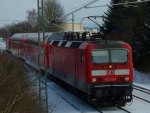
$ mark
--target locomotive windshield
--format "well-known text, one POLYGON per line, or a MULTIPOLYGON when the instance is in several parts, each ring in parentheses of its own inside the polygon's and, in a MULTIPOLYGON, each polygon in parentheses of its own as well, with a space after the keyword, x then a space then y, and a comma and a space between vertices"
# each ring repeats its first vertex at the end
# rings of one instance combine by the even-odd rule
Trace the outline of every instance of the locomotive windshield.
POLYGON ((93 50, 92 53, 92 62, 97 64, 100 63, 123 63, 127 62, 128 58, 128 51, 125 49, 109 49, 107 50, 93 50))

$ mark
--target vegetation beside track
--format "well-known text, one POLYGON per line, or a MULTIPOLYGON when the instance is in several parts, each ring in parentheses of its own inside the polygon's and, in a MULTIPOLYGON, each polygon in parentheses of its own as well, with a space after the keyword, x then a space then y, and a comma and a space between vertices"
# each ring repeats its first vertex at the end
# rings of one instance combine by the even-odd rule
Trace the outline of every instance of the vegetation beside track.
POLYGON ((0 113, 38 113, 38 97, 36 92, 32 87, 33 85, 26 75, 27 75, 27 72, 24 70, 23 63, 22 61, 12 55, 9 54, 5 52, 0 52, 0 113))

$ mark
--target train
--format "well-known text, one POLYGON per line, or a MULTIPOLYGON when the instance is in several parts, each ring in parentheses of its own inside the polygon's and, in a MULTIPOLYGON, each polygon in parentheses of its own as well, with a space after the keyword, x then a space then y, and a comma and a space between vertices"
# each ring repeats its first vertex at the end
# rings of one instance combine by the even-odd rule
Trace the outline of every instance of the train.
POLYGON ((86 97, 89 102, 94 102, 107 105, 107 103, 112 105, 125 106, 127 102, 132 102, 133 80, 133 71, 132 54, 132 50, 131 46, 127 43, 121 41, 107 40, 103 40, 99 34, 86 32, 48 32, 43 36, 42 33, 39 40, 38 37, 38 33, 17 33, 7 39, 7 49, 13 54, 23 59, 28 64, 34 68, 38 70, 40 69, 46 71, 48 74, 48 76, 52 76, 65 83, 69 86, 78 91, 86 97), (40 43, 38 42, 40 39, 40 43))

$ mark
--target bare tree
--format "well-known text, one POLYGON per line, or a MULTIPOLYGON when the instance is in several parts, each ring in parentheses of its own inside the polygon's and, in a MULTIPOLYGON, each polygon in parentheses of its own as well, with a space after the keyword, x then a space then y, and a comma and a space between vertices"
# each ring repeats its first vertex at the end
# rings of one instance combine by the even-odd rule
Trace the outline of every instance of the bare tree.
MULTIPOLYGON (((54 24, 61 25, 63 23, 63 19, 62 18, 64 14, 64 12, 63 8, 60 3, 56 0, 45 0, 44 3, 44 15, 45 19, 48 24, 46 25, 50 25, 50 23, 56 23, 54 24)), ((53 28, 53 29, 57 30, 60 28, 58 27, 57 27, 53 24, 54 25, 53 28)))
POLYGON ((33 27, 35 27, 37 24, 37 13, 35 9, 31 9, 33 10, 28 10, 27 13, 27 20, 29 24, 33 27))

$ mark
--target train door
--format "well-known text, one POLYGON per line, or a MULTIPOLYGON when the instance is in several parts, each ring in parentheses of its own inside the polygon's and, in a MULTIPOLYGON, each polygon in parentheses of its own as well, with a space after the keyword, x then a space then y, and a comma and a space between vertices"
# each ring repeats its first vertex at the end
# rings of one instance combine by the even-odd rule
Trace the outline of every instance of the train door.
POLYGON ((74 83, 75 87, 77 87, 79 79, 78 70, 78 64, 79 66, 78 59, 79 57, 77 52, 76 51, 77 54, 75 56, 75 74, 74 83))
POLYGON ((75 87, 78 87, 80 89, 84 89, 85 87, 86 78, 86 74, 85 70, 86 72, 85 65, 85 51, 81 50, 79 51, 78 51, 76 59, 76 82, 77 86, 75 87))

